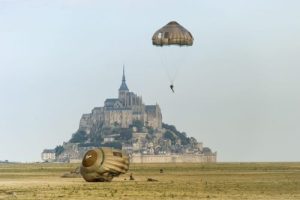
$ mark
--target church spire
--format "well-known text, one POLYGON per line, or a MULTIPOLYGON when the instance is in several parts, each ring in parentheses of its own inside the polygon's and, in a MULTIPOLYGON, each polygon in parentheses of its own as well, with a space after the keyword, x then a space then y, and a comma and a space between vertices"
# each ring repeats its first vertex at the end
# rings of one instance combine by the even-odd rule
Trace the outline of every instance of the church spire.
POLYGON ((121 87, 120 85, 119 91, 129 91, 129 90, 126 84, 125 73, 125 68, 123 64, 123 73, 121 87))
POLYGON ((125 76, 125 66, 123 64, 123 71, 122 82, 125 82, 126 81, 125 76))

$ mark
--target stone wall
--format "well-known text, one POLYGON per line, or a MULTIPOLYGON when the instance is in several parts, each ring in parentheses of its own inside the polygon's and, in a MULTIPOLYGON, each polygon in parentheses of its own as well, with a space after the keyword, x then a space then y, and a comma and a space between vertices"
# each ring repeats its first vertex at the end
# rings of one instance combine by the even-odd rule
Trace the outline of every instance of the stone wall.
MULTIPOLYGON (((144 120, 146 125, 152 127, 156 129, 157 128, 161 128, 162 126, 162 116, 160 108, 158 105, 154 105, 153 104, 152 109, 146 109, 145 116, 144 115, 144 120)), ((151 106, 147 106, 145 107, 149 107, 151 106)))
POLYGON ((209 155, 199 154, 187 154, 161 155, 149 155, 133 154, 131 158, 131 163, 213 163, 217 161, 216 157, 216 153, 213 153, 209 155))
POLYGON ((104 108, 102 107, 95 107, 92 111, 91 113, 87 114, 83 114, 80 120, 79 129, 84 131, 88 134, 90 133, 91 129, 97 125, 98 124, 104 121, 104 108))
POLYGON ((104 124, 107 126, 113 126, 115 122, 116 123, 120 124, 122 128, 126 128, 129 127, 130 124, 132 124, 132 111, 130 110, 108 110, 110 111, 105 111, 104 116, 105 114, 105 120, 104 124))
POLYGON ((91 114, 83 114, 80 120, 79 129, 85 131, 87 133, 89 133, 92 127, 92 125, 91 114))

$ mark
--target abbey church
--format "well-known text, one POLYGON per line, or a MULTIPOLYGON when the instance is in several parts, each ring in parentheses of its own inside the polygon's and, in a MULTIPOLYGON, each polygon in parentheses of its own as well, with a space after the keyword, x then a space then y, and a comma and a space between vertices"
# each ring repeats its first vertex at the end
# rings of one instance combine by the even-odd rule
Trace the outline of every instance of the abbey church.
POLYGON ((144 123, 144 125, 156 129, 162 128, 162 116, 160 108, 158 104, 154 105, 145 105, 142 100, 142 97, 138 96, 134 93, 129 91, 126 82, 124 68, 123 69, 123 73, 121 85, 119 89, 119 93, 118 98, 112 98, 106 99, 104 103, 104 107, 95 107, 90 114, 83 114, 80 121, 80 125, 79 129, 85 131, 88 135, 92 130, 92 128, 102 125, 110 127, 114 125, 118 125, 123 128, 128 128, 134 121, 138 120, 144 123))
POLYGON ((196 163, 207 162, 216 162, 216 152, 212 152, 210 148, 204 147, 202 142, 198 142, 194 137, 188 137, 186 133, 178 131, 175 126, 162 123, 162 114, 159 105, 145 105, 142 100, 142 97, 137 95, 129 90, 126 83, 125 74, 123 69, 122 81, 118 93, 118 98, 111 98, 104 100, 104 107, 96 107, 92 109, 91 113, 83 114, 80 120, 79 129, 74 133, 69 141, 55 147, 55 149, 45 149, 42 153, 42 159, 47 162, 51 161, 62 162, 81 162, 86 151, 94 148, 105 147, 111 147, 124 150, 130 155, 130 163, 171 163, 192 162, 196 163))

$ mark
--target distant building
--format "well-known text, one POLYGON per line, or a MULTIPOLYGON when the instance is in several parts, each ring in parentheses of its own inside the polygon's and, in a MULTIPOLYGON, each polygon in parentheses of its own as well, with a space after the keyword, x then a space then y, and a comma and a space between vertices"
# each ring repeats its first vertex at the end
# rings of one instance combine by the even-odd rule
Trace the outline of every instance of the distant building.
POLYGON ((147 133, 144 133, 136 132, 132 134, 132 136, 135 141, 140 142, 146 139, 147 133))
POLYGON ((113 137, 107 136, 109 137, 104 137, 104 143, 111 142, 113 142, 115 140, 114 137, 113 137))
POLYGON ((118 98, 112 98, 106 99, 104 103, 104 107, 95 107, 90 114, 83 114, 80 121, 79 129, 84 131, 89 134, 94 128, 103 125, 108 127, 115 126, 119 126, 123 128, 127 128, 132 125, 134 121, 141 121, 145 125, 152 128, 156 129, 162 127, 162 116, 160 108, 158 104, 154 105, 145 105, 142 100, 142 97, 138 96, 134 93, 130 92, 126 84, 125 74, 123 68, 123 73, 122 82, 118 92, 119 92, 118 98))
POLYGON ((123 144, 122 146, 122 150, 126 151, 129 155, 130 154, 133 152, 133 146, 130 144, 123 144))
POLYGON ((110 134, 112 135, 104 136, 103 141, 104 143, 111 142, 115 141, 115 138, 120 136, 120 134, 110 134))
POLYGON ((51 162, 55 160, 56 158, 55 150, 53 149, 44 149, 41 155, 42 160, 46 162, 51 162))

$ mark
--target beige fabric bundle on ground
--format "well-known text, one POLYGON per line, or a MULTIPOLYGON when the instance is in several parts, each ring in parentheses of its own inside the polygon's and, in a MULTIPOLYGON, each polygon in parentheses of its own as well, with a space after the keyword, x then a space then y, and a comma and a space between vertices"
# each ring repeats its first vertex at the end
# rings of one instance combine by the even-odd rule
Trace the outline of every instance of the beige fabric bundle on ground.
POLYGON ((123 151, 111 148, 106 148, 102 147, 104 148, 95 149, 87 151, 83 158, 82 163, 80 168, 80 172, 82 176, 86 181, 91 182, 104 182, 111 181, 114 177, 127 172, 129 168, 129 158, 127 154, 123 151))

